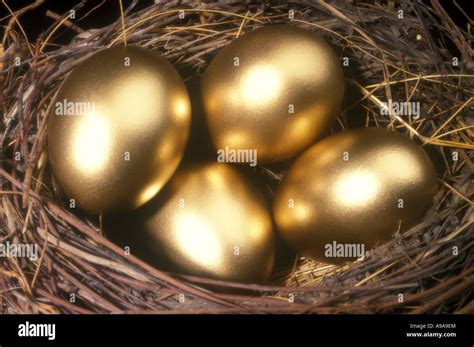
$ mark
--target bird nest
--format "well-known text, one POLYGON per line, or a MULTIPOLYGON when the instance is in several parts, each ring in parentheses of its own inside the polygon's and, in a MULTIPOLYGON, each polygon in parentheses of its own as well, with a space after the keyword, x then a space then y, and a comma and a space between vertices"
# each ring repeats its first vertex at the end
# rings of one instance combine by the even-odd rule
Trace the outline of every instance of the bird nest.
MULTIPOLYGON (((437 0, 432 0, 430 7, 419 2, 386 5, 358 2, 264 1, 159 1, 144 10, 134 10, 137 0, 124 10, 123 18, 105 27, 84 31, 65 16, 56 16, 56 23, 33 42, 28 41, 18 26, 24 9, 11 17, 4 35, 0 82, 3 86, 1 95, 0 244, 38 245, 38 258, 0 257, 0 312, 7 313, 305 313, 473 313, 474 309, 470 296, 474 285, 474 244, 472 188, 473 158, 473 96, 474 67, 468 34, 455 25, 437 0), (220 49, 241 35, 256 28, 277 23, 288 23, 317 32, 333 45, 342 58, 347 85, 343 108, 331 132, 362 126, 383 127, 406 134, 426 148, 439 172, 440 189, 433 206, 419 224, 372 249, 364 260, 336 266, 319 263, 287 252, 280 253, 270 284, 252 285, 199 278, 164 272, 149 265, 110 241, 102 231, 102 218, 83 215, 65 206, 59 197, 49 168, 45 144, 47 116, 60 83, 75 66, 92 54, 106 47, 124 44, 123 23, 127 43, 157 51, 175 65, 188 84, 193 84, 220 49), (393 112, 381 112, 390 100, 420 102, 421 117, 401 116, 393 112), (67 46, 54 41, 56 33, 65 29, 78 32, 67 46)), ((281 164, 255 167, 254 174, 264 181, 262 188, 270 200, 291 160, 281 164)))

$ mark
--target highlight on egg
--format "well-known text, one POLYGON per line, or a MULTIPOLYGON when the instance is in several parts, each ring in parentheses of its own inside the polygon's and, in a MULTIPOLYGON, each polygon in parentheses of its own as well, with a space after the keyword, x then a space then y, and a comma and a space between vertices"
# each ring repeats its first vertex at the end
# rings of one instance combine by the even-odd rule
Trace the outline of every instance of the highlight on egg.
POLYGON ((378 243, 387 240, 397 231, 403 232, 420 221, 433 202, 438 186, 436 173, 432 162, 424 150, 409 138, 396 132, 378 128, 362 128, 332 135, 315 144, 297 158, 277 190, 273 206, 273 215, 278 230, 282 237, 290 246, 301 254, 328 263, 335 263, 364 258, 365 252, 378 243))
POLYGON ((257 29, 245 34, 232 42, 218 53, 207 68, 202 78, 202 92, 204 112, 212 141, 217 150, 228 148, 235 150, 256 150, 259 163, 278 162, 289 158, 304 150, 325 134, 337 116, 344 92, 344 78, 339 58, 330 46, 314 32, 290 25, 273 25, 257 29))
MULTIPOLYGON (((204 163, 183 168, 178 171, 160 194, 130 217, 127 223, 133 230, 134 238, 131 249, 132 252, 159 267, 179 273, 216 279, 250 283, 263 283, 268 280, 272 270, 275 254, 275 243, 270 208, 244 175, 228 164, 214 163, 204 163)), ((129 229, 122 233, 128 243, 132 237, 129 229)))
POLYGON ((61 190, 78 208, 92 214, 109 213, 136 208, 144 204, 159 192, 175 171, 182 158, 189 133, 191 117, 191 105, 186 88, 178 73, 168 61, 153 51, 134 46, 119 46, 99 51, 78 64, 66 78, 58 91, 48 121, 48 149, 50 165, 61 190))

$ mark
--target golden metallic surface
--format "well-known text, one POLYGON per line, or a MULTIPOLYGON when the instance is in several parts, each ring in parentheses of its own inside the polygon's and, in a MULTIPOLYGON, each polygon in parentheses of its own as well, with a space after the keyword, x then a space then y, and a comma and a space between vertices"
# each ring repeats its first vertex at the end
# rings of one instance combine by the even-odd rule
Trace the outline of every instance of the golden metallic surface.
POLYGON ((147 202, 160 190, 173 174, 181 160, 188 137, 191 118, 191 106, 185 85, 171 64, 154 52, 134 46, 103 49, 78 65, 64 81, 56 98, 48 122, 48 142, 50 165, 61 188, 68 197, 75 200, 79 208, 90 213, 106 213, 124 209, 135 208, 147 202))
POLYGON ((163 191, 153 200, 142 208, 137 219, 142 221, 144 231, 140 230, 148 253, 160 254, 161 259, 170 264, 175 271, 193 275, 240 282, 257 283, 267 281, 271 273, 275 250, 271 216, 269 209, 248 183, 245 177, 229 165, 218 163, 211 163, 179 170, 163 191))
POLYGON ((289 25, 273 25, 252 31, 235 40, 221 51, 212 61, 203 75, 202 84, 203 104, 212 141, 217 149, 223 149, 227 146, 234 149, 257 149, 258 162, 277 162, 288 158, 304 150, 327 131, 331 124, 336 118, 344 92, 344 78, 339 58, 328 44, 313 32, 289 25))
POLYGON ((365 128, 340 133, 326 138, 312 146, 297 159, 277 190, 273 208, 274 217, 277 227, 283 238, 300 253, 324 262, 338 262, 342 259, 325 257, 326 245, 335 241, 339 244, 364 244, 366 251, 378 242, 389 239, 400 227, 402 232, 419 221, 433 202, 437 189, 437 177, 433 164, 424 150, 408 138, 400 134, 379 128, 365 128))

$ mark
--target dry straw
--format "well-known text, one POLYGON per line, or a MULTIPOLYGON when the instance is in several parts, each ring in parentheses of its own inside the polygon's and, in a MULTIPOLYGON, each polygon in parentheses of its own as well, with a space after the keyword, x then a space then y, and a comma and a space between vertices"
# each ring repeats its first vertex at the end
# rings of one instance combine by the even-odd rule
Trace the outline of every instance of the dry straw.
MULTIPOLYGON (((39 1, 5 18, 0 83, 4 85, 1 94, 0 243, 39 244, 38 260, 10 257, 0 258, 0 312, 9 313, 179 312, 202 313, 233 312, 266 313, 377 313, 392 312, 415 313, 474 313, 472 293, 474 285, 474 243, 472 189, 474 67, 469 32, 456 26, 437 0, 432 0, 430 6, 413 1, 401 5, 357 2, 269 1, 161 1, 139 12, 132 9, 137 1, 124 10, 124 18, 102 28, 85 31, 66 14, 46 13, 57 22, 33 42, 28 41, 21 28, 22 15, 43 1, 39 1), (101 232, 99 220, 92 220, 64 208, 57 196, 48 168, 45 147, 45 117, 60 83, 72 68, 99 49, 124 43, 122 24, 125 28, 126 42, 155 50, 172 61, 188 80, 201 73, 215 54, 238 36, 260 26, 290 22, 295 25, 319 32, 350 60, 345 72, 348 87, 343 110, 333 131, 359 126, 385 127, 407 134, 426 148, 439 167, 441 188, 434 206, 420 224, 374 249, 365 261, 338 266, 329 266, 294 256, 290 262, 278 261, 272 283, 265 286, 228 283, 168 274, 151 267, 106 239, 101 232), (420 102, 422 115, 419 119, 391 114, 382 117, 380 111, 387 99, 420 102), (66 30, 76 31, 78 36, 67 46, 55 44, 55 36, 66 30), (208 291, 200 286, 209 283, 221 288, 236 287, 246 291, 208 291), (19 56, 20 66, 14 65, 19 56)), ((257 167, 255 174, 264 179, 266 192, 270 199, 280 178, 290 162, 274 167, 257 167)), ((78 4, 77 15, 94 16, 94 11, 84 13, 78 4)))

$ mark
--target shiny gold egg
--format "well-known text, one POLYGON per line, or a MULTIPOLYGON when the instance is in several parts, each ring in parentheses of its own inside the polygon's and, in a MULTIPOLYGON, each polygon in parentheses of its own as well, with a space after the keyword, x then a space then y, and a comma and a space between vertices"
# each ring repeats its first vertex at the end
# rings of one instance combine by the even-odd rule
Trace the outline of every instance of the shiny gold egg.
POLYGON ((224 280, 253 283, 265 282, 269 278, 273 265, 275 249, 271 214, 265 203, 241 173, 227 164, 209 163, 179 170, 162 192, 154 199, 139 210, 135 219, 139 223, 134 223, 141 238, 142 252, 148 254, 147 259, 155 259, 157 266, 165 264, 175 272, 224 280))
POLYGON ((54 103, 48 122, 48 138, 49 158, 53 173, 65 195, 74 200, 77 207, 89 213, 107 213, 137 207, 147 202, 160 190, 173 174, 181 160, 188 137, 191 118, 190 101, 183 81, 170 63, 154 52, 134 46, 122 46, 102 50, 83 61, 69 74, 61 86, 54 103))
POLYGON ((397 231, 403 231, 420 221, 432 203, 437 190, 437 177, 433 164, 423 149, 408 138, 398 133, 378 128, 365 128, 339 133, 326 138, 312 146, 297 159, 283 180, 277 191, 273 208, 274 219, 283 239, 296 250, 302 254, 324 262, 333 263, 363 257, 366 251, 380 241, 387 240, 397 231))
POLYGON ((307 148, 326 132, 336 118, 344 92, 344 78, 339 58, 328 44, 315 33, 298 27, 286 25, 273 25, 254 30, 237 39, 220 51, 207 68, 202 79, 203 105, 210 133, 214 146, 218 149, 249 149, 257 151, 258 163, 277 162, 293 156, 307 148))

